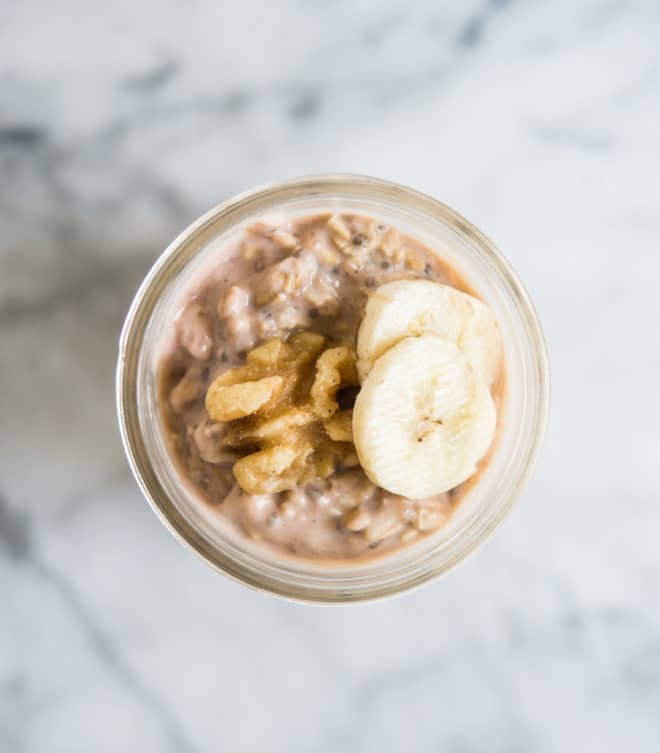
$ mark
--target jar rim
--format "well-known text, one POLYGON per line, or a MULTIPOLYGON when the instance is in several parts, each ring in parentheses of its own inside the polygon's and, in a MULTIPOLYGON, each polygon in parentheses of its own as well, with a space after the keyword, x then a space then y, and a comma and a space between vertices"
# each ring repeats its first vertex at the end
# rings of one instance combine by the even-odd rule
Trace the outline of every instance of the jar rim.
MULTIPOLYGON (((130 467, 143 494, 154 511, 172 534, 218 571, 256 590, 265 590, 291 600, 307 603, 342 603, 382 599, 420 586, 447 571, 463 560, 491 535, 513 508, 538 459, 549 412, 549 373, 546 347, 541 326, 528 294, 510 264, 490 239, 456 211, 430 196, 399 184, 373 177, 349 174, 321 174, 301 177, 269 184, 241 193, 210 209, 181 232, 157 259, 138 289, 127 314, 120 337, 116 377, 116 396, 120 433, 130 467), (528 443, 508 497, 481 527, 463 540, 451 555, 394 585, 386 583, 342 589, 318 588, 311 583, 285 582, 242 567, 212 546, 169 498, 152 464, 137 412, 138 363, 147 325, 167 281, 178 274, 212 238, 247 218, 299 198, 327 199, 337 196, 385 202, 412 210, 454 230, 474 246, 508 291, 514 302, 532 354, 534 400, 528 417, 528 443)), ((384 562, 395 555, 383 557, 384 562)))

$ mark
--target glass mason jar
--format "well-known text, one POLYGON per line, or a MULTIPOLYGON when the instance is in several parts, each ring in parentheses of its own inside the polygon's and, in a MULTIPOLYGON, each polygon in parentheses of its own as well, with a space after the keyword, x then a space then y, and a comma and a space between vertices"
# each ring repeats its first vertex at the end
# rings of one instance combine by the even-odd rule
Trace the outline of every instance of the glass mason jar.
POLYGON ((548 408, 548 363, 542 332, 531 302, 511 266, 487 237, 449 207, 414 190, 378 179, 349 175, 320 175, 285 181, 239 195, 212 209, 183 231, 160 256, 142 283, 129 310, 120 339, 117 379, 117 400, 121 435, 131 468, 147 500, 168 528, 216 569, 249 586, 300 601, 320 603, 348 603, 386 597, 413 588, 449 570, 489 537, 513 506, 539 454, 548 408), (212 510, 198 499, 190 485, 183 481, 167 446, 157 398, 158 347, 167 328, 171 326, 182 291, 222 246, 223 240, 262 214, 281 210, 290 215, 342 211, 372 215, 419 239, 460 271, 494 312, 501 329, 507 369, 507 386, 497 443, 486 468, 442 529, 404 548, 372 560, 337 565, 279 556, 219 524, 212 510))

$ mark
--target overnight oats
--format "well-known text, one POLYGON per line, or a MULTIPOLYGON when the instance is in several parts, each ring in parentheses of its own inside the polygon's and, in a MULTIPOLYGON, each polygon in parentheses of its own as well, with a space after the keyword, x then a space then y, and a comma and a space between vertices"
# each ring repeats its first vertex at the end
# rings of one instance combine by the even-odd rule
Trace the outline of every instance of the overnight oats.
POLYGON ((283 215, 258 219, 224 250, 221 263, 210 267, 188 292, 172 324, 171 343, 160 365, 160 400, 171 449, 182 474, 197 490, 200 500, 243 535, 288 555, 325 559, 381 556, 442 527, 461 498, 464 486, 480 468, 494 437, 504 376, 498 328, 494 317, 456 270, 412 237, 375 217, 337 213, 288 218, 283 215))
POLYGON ((146 280, 133 305, 122 338, 118 382, 122 430, 129 457, 143 489, 168 524, 210 562, 244 582, 288 596, 315 601, 360 600, 403 590, 449 567, 483 539, 506 512, 537 451, 545 415, 546 367, 542 341, 525 343, 525 326, 541 338, 533 312, 508 267, 495 274, 487 265, 505 264, 485 239, 452 211, 416 193, 371 179, 330 177, 296 181, 239 198, 203 218, 172 245, 146 280), (507 284, 514 292, 507 307, 507 284))

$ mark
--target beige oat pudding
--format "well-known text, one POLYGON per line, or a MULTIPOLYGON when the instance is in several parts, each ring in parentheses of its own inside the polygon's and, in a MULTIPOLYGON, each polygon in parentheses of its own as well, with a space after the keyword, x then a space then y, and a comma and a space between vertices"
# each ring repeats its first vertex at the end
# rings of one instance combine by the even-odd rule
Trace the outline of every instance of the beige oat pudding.
MULTIPOLYGON (((171 449, 182 475, 196 488, 200 501, 241 534, 289 556, 331 560, 382 556, 442 528, 485 464, 495 431, 489 430, 465 477, 453 487, 431 481, 426 495, 410 497, 370 474, 354 441, 354 407, 362 388, 358 365, 358 335, 376 298, 398 307, 394 316, 417 316, 421 321, 398 321, 405 330, 395 333, 396 341, 433 331, 469 350, 468 355, 490 360, 483 380, 498 415, 505 379, 496 324, 467 282, 453 267, 414 238, 375 217, 346 213, 324 213, 292 218, 282 215, 263 218, 251 224, 185 294, 172 327, 171 339, 160 366, 161 407, 171 449), (398 281, 403 295, 410 289, 413 300, 388 302, 388 288, 398 281), (476 306, 484 332, 463 332, 476 306), (442 296, 446 287, 464 294, 446 302, 442 296)), ((418 440, 430 466, 447 461, 441 452, 430 451, 425 439, 418 440)), ((394 427, 378 428, 371 413, 366 431, 393 433, 394 427)), ((464 420, 443 441, 453 443, 464 429, 464 420)), ((390 459, 395 465, 412 462, 405 452, 390 459)), ((460 395, 460 409, 469 407, 470 396, 460 395)), ((434 389, 447 390, 441 374, 434 389)), ((418 363, 409 362, 403 368, 414 372, 418 363)), ((431 407, 434 398, 423 393, 431 407)))

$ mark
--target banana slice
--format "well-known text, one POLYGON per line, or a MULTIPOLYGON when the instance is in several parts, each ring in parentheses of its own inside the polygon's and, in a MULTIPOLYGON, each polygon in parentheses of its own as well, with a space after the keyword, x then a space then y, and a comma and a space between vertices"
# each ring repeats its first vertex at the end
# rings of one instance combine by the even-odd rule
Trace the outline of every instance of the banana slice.
POLYGON ((353 417, 353 437, 359 460, 367 475, 374 483, 390 492, 414 499, 418 499, 445 492, 460 484, 474 473, 477 464, 491 445, 496 423, 496 411, 487 385, 475 375, 466 358, 456 345, 433 334, 404 338, 376 361, 364 382, 355 403, 353 417))
POLYGON ((377 358, 403 338, 428 333, 433 333, 455 344, 462 350, 477 376, 490 385, 495 378, 500 350, 500 343, 496 320, 488 307, 477 299, 448 286, 424 280, 409 280, 388 283, 378 288, 369 299, 358 334, 357 345, 358 369, 361 380, 365 378, 377 358))

